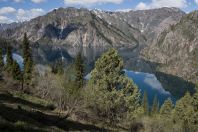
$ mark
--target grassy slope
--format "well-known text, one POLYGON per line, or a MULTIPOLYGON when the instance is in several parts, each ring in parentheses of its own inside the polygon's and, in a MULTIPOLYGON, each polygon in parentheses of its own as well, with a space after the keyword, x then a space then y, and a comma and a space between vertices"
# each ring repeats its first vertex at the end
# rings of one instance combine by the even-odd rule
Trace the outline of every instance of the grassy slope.
POLYGON ((106 130, 100 128, 93 125, 83 124, 82 123, 70 120, 69 119, 61 120, 62 118, 55 111, 52 105, 48 102, 44 100, 25 94, 23 94, 19 92, 7 92, 1 88, 0 89, 0 131, 66 131, 70 130, 75 131, 83 131, 81 130, 90 131, 104 131, 106 130))

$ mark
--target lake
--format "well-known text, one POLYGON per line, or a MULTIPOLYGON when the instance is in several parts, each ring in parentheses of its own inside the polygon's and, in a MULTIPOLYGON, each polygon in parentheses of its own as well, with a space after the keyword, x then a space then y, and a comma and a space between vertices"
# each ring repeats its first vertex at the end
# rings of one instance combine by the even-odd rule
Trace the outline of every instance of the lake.
MULTIPOLYGON (((138 86, 142 94, 146 91, 148 95, 149 104, 151 105, 153 101, 154 96, 157 96, 161 105, 164 101, 164 100, 170 97, 174 102, 185 94, 186 91, 192 91, 186 88, 194 88, 192 84, 178 77, 166 74, 167 73, 159 73, 154 70, 157 66, 157 64, 154 64, 145 60, 139 56, 140 50, 139 48, 119 48, 118 51, 120 55, 124 61, 124 67, 126 75, 130 78, 133 79, 134 83, 138 86)), ((54 64, 53 63, 58 60, 63 60, 66 66, 73 62, 76 55, 81 52, 84 57, 86 68, 86 74, 90 73, 94 66, 95 61, 101 56, 101 54, 109 49, 105 47, 69 47, 57 45, 39 45, 34 47, 33 48, 33 53, 34 63, 44 65, 54 64)), ((19 59, 18 62, 21 63, 21 58, 15 53, 14 58, 19 59)))

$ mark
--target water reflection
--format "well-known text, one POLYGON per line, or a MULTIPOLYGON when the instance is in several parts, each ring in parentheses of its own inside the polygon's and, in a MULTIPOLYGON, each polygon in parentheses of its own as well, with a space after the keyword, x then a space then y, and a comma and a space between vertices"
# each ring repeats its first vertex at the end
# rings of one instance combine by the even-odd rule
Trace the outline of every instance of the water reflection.
MULTIPOLYGON (((149 98, 149 101, 152 102, 154 96, 157 95, 159 99, 160 103, 161 103, 168 97, 170 97, 174 100, 180 98, 185 93, 186 89, 187 88, 183 88, 182 93, 178 92, 179 91, 181 91, 181 86, 180 86, 181 79, 179 79, 180 81, 178 82, 174 81, 174 83, 176 83, 179 85, 174 85, 174 88, 170 88, 165 84, 166 80, 169 80, 169 76, 165 76, 164 74, 158 74, 155 76, 153 71, 153 67, 159 64, 151 64, 151 62, 146 61, 140 57, 140 48, 138 47, 136 48, 120 48, 118 49, 119 53, 123 59, 124 61, 124 68, 128 70, 127 72, 126 72, 128 76, 132 78, 136 84, 140 87, 142 93, 146 90, 148 94, 149 98), (137 72, 132 72, 134 71, 139 71, 137 72), (175 99, 174 97, 170 95, 174 95, 175 99), (176 90, 177 92, 175 93, 176 90)), ((109 49, 110 48, 104 47, 69 47, 61 45, 45 45, 41 44, 43 45, 37 45, 39 46, 33 48, 33 53, 35 62, 41 64, 46 64, 48 65, 55 62, 57 60, 65 58, 64 59, 65 65, 72 63, 76 55, 80 52, 81 52, 84 57, 85 62, 86 66, 86 73, 88 74, 94 67, 95 62, 101 55, 103 53, 109 49)), ((178 80, 177 77, 171 76, 171 80, 178 80)), ((182 81, 182 85, 185 86, 186 82, 182 81)), ((172 81, 168 81, 168 83, 170 82, 172 81)))
POLYGON ((165 90, 162 85, 159 81, 154 74, 145 73, 141 72, 137 72, 125 70, 125 74, 130 78, 133 79, 134 83, 137 85, 140 90, 140 91, 142 94, 142 96, 144 92, 147 92, 149 104, 151 105, 155 96, 157 96, 160 104, 161 105, 164 101, 165 100, 170 97, 173 101, 174 102, 175 102, 175 98, 170 94, 170 92, 165 90))

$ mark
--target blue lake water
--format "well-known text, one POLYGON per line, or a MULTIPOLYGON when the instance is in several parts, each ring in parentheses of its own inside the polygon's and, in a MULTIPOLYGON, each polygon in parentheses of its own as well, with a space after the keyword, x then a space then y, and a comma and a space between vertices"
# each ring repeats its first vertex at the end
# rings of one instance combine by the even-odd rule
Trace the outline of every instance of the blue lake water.
MULTIPOLYGON (((166 91, 162 86, 160 82, 159 82, 154 74, 152 74, 141 72, 137 72, 131 71, 124 69, 126 76, 127 76, 133 80, 133 81, 138 87, 142 96, 143 96, 144 92, 147 92, 149 104, 151 106, 153 102, 154 97, 157 96, 159 103, 161 106, 167 98, 171 98, 174 103, 176 101, 174 97, 172 96, 170 92, 166 91)), ((85 79, 89 79, 91 77, 89 73, 85 78, 85 79)))
MULTIPOLYGON (((23 68, 23 60, 22 56, 21 56, 18 54, 14 53, 12 54, 13 60, 17 61, 17 62, 22 70, 23 68)), ((4 63, 6 63, 6 54, 4 57, 4 63)))
MULTIPOLYGON (((135 72, 131 70, 126 70, 125 68, 125 74, 134 81, 134 82, 138 87, 142 95, 145 91, 147 92, 149 104, 151 105, 155 96, 157 96, 159 101, 160 105, 163 104, 164 100, 168 99, 166 98, 171 98, 173 101, 174 102, 177 100, 172 96, 170 92, 166 91, 163 87, 160 82, 154 74, 147 73, 141 72, 135 72)), ((23 57, 16 53, 13 53, 13 59, 16 60, 19 65, 22 70, 23 68, 23 57)), ((90 74, 89 74, 84 78, 88 79, 90 78, 90 74)), ((4 56, 4 61, 6 64, 6 56, 4 56)))
POLYGON ((161 106, 162 103, 163 105, 163 103, 167 98, 171 98, 174 103, 176 100, 171 94, 171 93, 167 91, 163 88, 161 84, 154 74, 145 73, 141 72, 136 72, 132 71, 124 70, 126 75, 134 81, 134 82, 138 87, 142 95, 145 93, 143 92, 147 92, 149 104, 151 105, 153 102, 154 97, 157 96, 158 100, 161 106))

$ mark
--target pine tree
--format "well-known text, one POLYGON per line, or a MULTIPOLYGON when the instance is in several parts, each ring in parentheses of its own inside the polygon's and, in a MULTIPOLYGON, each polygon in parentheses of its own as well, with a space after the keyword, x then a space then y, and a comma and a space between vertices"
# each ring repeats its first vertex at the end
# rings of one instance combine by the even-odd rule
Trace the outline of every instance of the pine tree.
POLYGON ((140 94, 136 85, 134 85, 133 81, 127 77, 125 75, 123 71, 123 61, 116 50, 115 49, 111 49, 105 53, 96 61, 94 70, 91 73, 91 77, 88 84, 88 95, 90 96, 89 100, 86 101, 90 103, 90 107, 93 108, 96 113, 99 117, 105 117, 111 121, 113 122, 124 118, 131 118, 138 115, 140 111, 139 112, 140 104, 140 94))
POLYGON ((142 106, 144 110, 144 112, 147 116, 149 113, 149 106, 147 93, 145 90, 142 101, 142 106))
POLYGON ((6 59, 6 69, 9 73, 12 72, 12 66, 13 62, 12 53, 12 49, 9 45, 7 48, 6 59))
POLYGON ((29 84, 30 81, 32 77, 32 61, 30 57, 25 64, 24 67, 24 73, 23 78, 26 83, 29 84))
POLYGON ((198 113, 198 92, 196 92, 193 96, 192 100, 192 104, 196 112, 197 111, 198 113))
POLYGON ((76 80, 75 78, 77 88, 82 88, 84 83, 84 71, 85 73, 84 67, 84 63, 81 53, 78 53, 78 54, 75 61, 75 65, 76 75, 75 76, 76 80))
POLYGON ((159 111, 159 103, 157 97, 158 96, 155 96, 153 102, 151 110, 151 115, 154 115, 158 113, 159 111))
POLYGON ((3 69, 4 65, 3 56, 3 52, 1 47, 0 50, 0 73, 3 69))
POLYGON ((19 64, 15 61, 13 61, 12 69, 12 73, 13 79, 17 80, 21 80, 22 78, 21 70, 20 69, 19 64))
POLYGON ((33 62, 30 49, 29 41, 27 37, 26 33, 24 34, 23 45, 23 53, 24 65, 23 78, 23 82, 27 83, 28 85, 30 81, 31 81, 32 75, 33 62))
POLYGON ((160 111, 160 115, 166 118, 170 118, 171 117, 171 113, 173 109, 174 106, 172 102, 171 98, 168 98, 161 107, 160 111))
POLYGON ((183 97, 179 100, 176 102, 176 104, 175 108, 173 112, 173 117, 174 121, 178 121, 177 122, 179 121, 188 126, 192 123, 192 119, 193 119, 192 117, 194 112, 195 112, 193 107, 192 104, 192 97, 191 97, 189 92, 187 92, 184 97, 183 97))
POLYGON ((24 63, 26 63, 31 56, 30 51, 30 47, 28 37, 27 39, 27 35, 25 32, 23 40, 23 53, 24 63))

